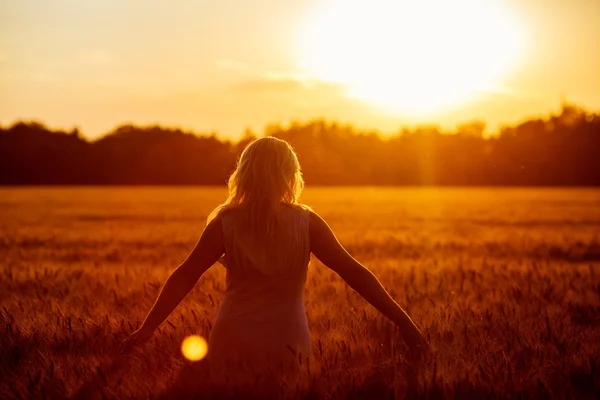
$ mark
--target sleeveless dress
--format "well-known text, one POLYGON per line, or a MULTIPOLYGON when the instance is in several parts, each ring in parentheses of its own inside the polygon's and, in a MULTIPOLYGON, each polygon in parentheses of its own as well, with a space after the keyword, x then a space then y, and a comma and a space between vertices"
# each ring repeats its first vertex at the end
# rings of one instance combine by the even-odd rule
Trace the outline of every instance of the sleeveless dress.
POLYGON ((236 211, 224 212, 221 217, 225 247, 225 254, 221 262, 226 267, 226 289, 209 337, 207 358, 213 370, 223 367, 220 371, 238 377, 246 372, 272 377, 279 372, 297 374, 299 365, 312 353, 310 335, 304 302, 304 289, 310 257, 309 228, 309 211, 298 206, 281 205, 278 212, 286 232, 276 236, 270 244, 268 253, 247 242, 237 227, 239 215, 236 211))

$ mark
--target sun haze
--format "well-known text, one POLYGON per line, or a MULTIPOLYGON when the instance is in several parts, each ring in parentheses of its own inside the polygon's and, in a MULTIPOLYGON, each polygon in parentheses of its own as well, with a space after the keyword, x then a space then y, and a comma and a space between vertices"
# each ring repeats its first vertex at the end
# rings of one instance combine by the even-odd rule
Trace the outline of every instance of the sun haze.
POLYGON ((301 42, 302 65, 308 72, 320 78, 348 86, 350 95, 379 105, 412 113, 426 113, 459 104, 476 96, 478 92, 496 89, 505 73, 519 61, 526 46, 526 38, 518 21, 499 0, 422 0, 418 1, 378 0, 368 2, 351 2, 340 0, 331 0, 315 10, 301 42))
POLYGON ((69 129, 76 124, 87 137, 98 137, 122 123, 174 125, 202 133, 216 132, 225 137, 238 138, 247 126, 260 132, 266 123, 323 117, 385 132, 396 132, 402 124, 433 123, 451 127, 471 119, 485 120, 490 128, 557 110, 562 96, 586 108, 600 109, 600 30, 597 22, 600 2, 584 0, 423 0, 419 1, 265 0, 178 1, 174 3, 152 0, 86 2, 67 0, 48 2, 18 0, 1 2, 0 13, 0 124, 7 125, 19 119, 37 119, 52 127, 69 129))

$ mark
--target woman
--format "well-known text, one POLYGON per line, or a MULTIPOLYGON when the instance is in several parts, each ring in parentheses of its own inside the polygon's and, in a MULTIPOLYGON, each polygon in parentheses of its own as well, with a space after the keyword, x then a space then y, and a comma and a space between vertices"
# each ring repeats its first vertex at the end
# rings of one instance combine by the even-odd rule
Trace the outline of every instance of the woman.
POLYGON ((191 290, 205 271, 219 260, 226 268, 226 290, 210 335, 207 358, 214 366, 218 363, 226 368, 243 365, 254 371, 275 365, 282 370, 293 369, 297 361, 311 354, 310 338, 303 298, 304 285, 311 252, 378 310, 396 324, 409 347, 419 353, 429 346, 419 330, 404 311, 389 295, 374 275, 357 261, 343 248, 326 222, 308 207, 299 202, 303 181, 297 156, 288 143, 274 137, 264 137, 249 144, 239 158, 237 168, 228 181, 229 193, 228 199, 208 216, 206 227, 194 249, 188 257, 169 277, 163 287, 156 302, 140 328, 126 340, 126 347, 147 340, 191 290))

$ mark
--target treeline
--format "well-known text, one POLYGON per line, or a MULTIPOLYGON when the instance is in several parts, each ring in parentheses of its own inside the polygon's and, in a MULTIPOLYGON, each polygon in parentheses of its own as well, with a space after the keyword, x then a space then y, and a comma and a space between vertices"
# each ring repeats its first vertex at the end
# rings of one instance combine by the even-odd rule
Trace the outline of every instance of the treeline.
MULTIPOLYGON (((351 126, 320 120, 291 124, 287 126, 269 125, 263 134, 277 136, 290 142, 298 152, 307 183, 329 185, 499 185, 600 186, 600 114, 587 112, 576 106, 564 104, 560 113, 543 118, 528 120, 516 126, 503 128, 490 138, 483 138, 485 124, 476 121, 459 126, 455 132, 444 132, 435 126, 404 128, 392 137, 382 137, 374 131, 360 131, 351 126)), ((204 135, 156 126, 151 127, 121 126, 98 140, 88 141, 75 128, 72 132, 54 131, 37 122, 19 122, 7 128, 0 128, 0 184, 9 185, 159 184, 164 185, 192 184, 223 185, 233 169, 237 155, 254 136, 249 130, 239 142, 218 139, 215 135, 204 135)))

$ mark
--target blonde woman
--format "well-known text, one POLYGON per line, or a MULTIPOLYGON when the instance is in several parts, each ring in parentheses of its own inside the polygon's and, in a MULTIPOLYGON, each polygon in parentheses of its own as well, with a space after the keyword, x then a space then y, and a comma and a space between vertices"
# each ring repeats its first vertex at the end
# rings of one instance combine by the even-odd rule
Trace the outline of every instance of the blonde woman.
POLYGON ((392 299, 375 276, 351 256, 338 241, 327 223, 307 206, 298 201, 304 186, 300 167, 296 154, 288 143, 275 137, 263 137, 249 144, 242 153, 228 183, 229 193, 228 199, 208 216, 206 227, 191 254, 168 278, 142 326, 126 340, 126 347, 147 340, 189 292, 206 270, 219 260, 226 268, 226 289, 209 337, 208 361, 214 364, 232 360, 231 365, 246 365, 256 370, 268 365, 295 365, 298 359, 311 356, 311 343, 303 296, 308 264, 311 252, 326 266, 340 275, 342 279, 384 315, 397 325, 407 345, 418 353, 428 348, 428 344, 419 330, 402 308, 392 299))

